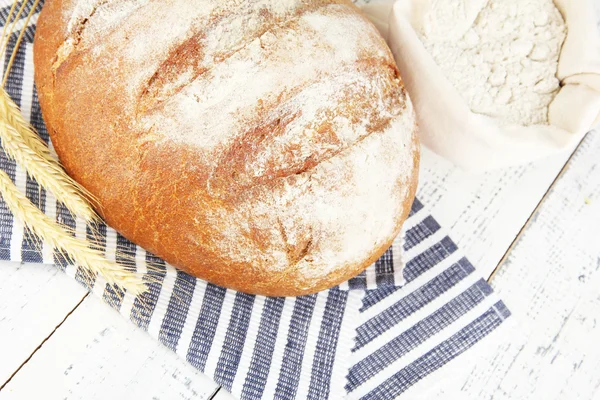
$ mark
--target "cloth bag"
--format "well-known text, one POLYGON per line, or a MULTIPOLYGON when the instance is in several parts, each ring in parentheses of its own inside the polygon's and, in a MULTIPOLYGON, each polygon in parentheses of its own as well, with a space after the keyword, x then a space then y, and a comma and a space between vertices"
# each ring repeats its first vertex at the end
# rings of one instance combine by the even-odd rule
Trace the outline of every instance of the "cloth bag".
POLYGON ((600 121, 600 36, 596 25, 597 21, 592 0, 554 0, 566 23, 568 32, 560 54, 557 76, 563 86, 549 107, 549 125, 533 125, 528 127, 502 124, 497 120, 484 115, 473 113, 426 50, 417 34, 432 6, 432 0, 381 0, 358 4, 378 28, 386 39, 393 53, 405 85, 415 106, 418 118, 422 143, 433 151, 466 170, 481 171, 523 164, 574 148, 588 131, 600 121))

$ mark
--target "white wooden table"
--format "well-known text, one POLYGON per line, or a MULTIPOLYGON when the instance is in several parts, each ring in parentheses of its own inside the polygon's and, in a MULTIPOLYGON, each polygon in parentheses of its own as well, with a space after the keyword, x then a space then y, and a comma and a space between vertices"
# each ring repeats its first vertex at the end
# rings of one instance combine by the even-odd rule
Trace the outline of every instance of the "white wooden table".
MULTIPOLYGON (((492 399, 600 399, 600 130, 588 135, 575 154, 567 153, 526 166, 480 175, 472 175, 458 170, 428 151, 423 155, 420 194, 441 224, 451 230, 452 236, 505 300, 518 323, 509 339, 501 347, 489 349, 466 371, 464 378, 454 380, 436 390, 443 398, 492 399)), ((49 266, 1 263, 0 271, 0 399, 225 399, 228 395, 213 382, 147 336, 95 297, 88 294, 73 280, 49 266)))

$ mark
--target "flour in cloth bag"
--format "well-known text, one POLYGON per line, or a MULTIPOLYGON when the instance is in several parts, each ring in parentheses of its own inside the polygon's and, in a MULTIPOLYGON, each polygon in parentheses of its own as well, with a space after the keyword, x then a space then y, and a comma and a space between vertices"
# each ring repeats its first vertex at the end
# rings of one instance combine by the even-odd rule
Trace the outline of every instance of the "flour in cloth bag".
POLYGON ((527 126, 537 124, 548 125, 548 107, 560 89, 560 83, 556 76, 559 56, 567 31, 564 20, 552 0, 463 0, 459 1, 431 0, 431 6, 419 30, 423 43, 445 75, 474 112, 496 118, 503 122, 527 126))

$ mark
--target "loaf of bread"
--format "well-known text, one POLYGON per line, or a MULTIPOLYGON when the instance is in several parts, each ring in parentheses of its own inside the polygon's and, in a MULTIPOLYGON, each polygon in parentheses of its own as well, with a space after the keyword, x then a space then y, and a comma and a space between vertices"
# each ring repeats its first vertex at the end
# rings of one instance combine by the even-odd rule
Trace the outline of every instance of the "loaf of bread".
POLYGON ((122 235, 182 270, 213 283, 245 292, 276 296, 291 296, 312 293, 338 284, 358 274, 382 255, 399 233, 415 195, 419 155, 414 114, 391 53, 377 31, 351 2, 344 0, 47 0, 40 15, 35 40, 35 76, 43 115, 56 150, 68 173, 99 199, 98 212, 122 235))

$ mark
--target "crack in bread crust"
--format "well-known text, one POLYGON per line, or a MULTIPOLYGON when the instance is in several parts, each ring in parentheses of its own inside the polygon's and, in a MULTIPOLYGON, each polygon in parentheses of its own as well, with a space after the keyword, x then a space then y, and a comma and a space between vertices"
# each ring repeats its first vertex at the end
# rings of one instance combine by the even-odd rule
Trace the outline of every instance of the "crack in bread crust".
MULTIPOLYGON (((258 109, 256 113, 259 119, 246 133, 237 139, 227 151, 218 150, 223 155, 217 156, 220 160, 210 177, 208 184, 211 194, 225 198, 235 197, 239 191, 246 190, 259 185, 265 185, 276 179, 308 173, 321 163, 327 161, 352 148, 371 135, 389 128, 391 121, 405 111, 407 99, 404 89, 398 78, 397 67, 383 63, 375 63, 371 60, 359 60, 356 64, 347 69, 352 70, 360 66, 366 71, 370 68, 389 73, 397 82, 396 90, 387 94, 386 104, 390 114, 384 117, 375 113, 370 115, 368 105, 372 98, 365 91, 361 91, 364 97, 352 111, 345 111, 357 119, 363 118, 369 121, 364 133, 357 136, 350 142, 345 143, 327 117, 313 129, 319 137, 319 147, 307 151, 301 158, 292 153, 286 158, 272 156, 266 162, 265 174, 257 175, 257 161, 265 152, 279 155, 289 151, 297 153, 296 149, 289 150, 286 142, 279 148, 273 148, 273 144, 281 141, 285 131, 299 116, 301 111, 290 115, 281 110, 276 104, 261 104, 261 108, 272 107, 273 111, 264 117, 258 109), (362 67, 371 62, 371 67, 362 67)), ((321 80, 335 80, 336 72, 317 78, 321 80)), ((299 94, 291 93, 288 100, 279 98, 279 103, 284 104, 299 94)), ((339 109, 334 112, 339 118, 343 110, 339 109)), ((263 168, 265 163, 261 163, 259 169, 263 168)), ((352 88, 351 93, 358 89, 352 88)))
POLYGON ((55 60, 52 63, 52 69, 54 76, 60 67, 77 49, 82 39, 87 24, 100 8, 108 4, 114 4, 117 0, 99 0, 84 17, 77 17, 76 20, 69 23, 69 34, 58 48, 55 60))
POLYGON ((138 101, 138 114, 155 110, 163 103, 208 72, 217 68, 220 64, 247 48, 249 44, 267 33, 290 26, 304 15, 332 4, 346 3, 342 0, 331 1, 325 0, 315 0, 303 5, 295 10, 293 16, 284 18, 274 15, 266 8, 262 8, 258 13, 262 21, 259 25, 259 29, 244 37, 230 48, 211 55, 212 59, 205 63, 205 41, 209 32, 219 30, 223 25, 232 24, 231 17, 243 18, 244 15, 232 15, 225 9, 218 9, 208 17, 209 25, 194 24, 187 36, 181 43, 174 45, 165 59, 142 88, 138 101), (187 78, 182 81, 182 74, 187 78))

